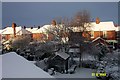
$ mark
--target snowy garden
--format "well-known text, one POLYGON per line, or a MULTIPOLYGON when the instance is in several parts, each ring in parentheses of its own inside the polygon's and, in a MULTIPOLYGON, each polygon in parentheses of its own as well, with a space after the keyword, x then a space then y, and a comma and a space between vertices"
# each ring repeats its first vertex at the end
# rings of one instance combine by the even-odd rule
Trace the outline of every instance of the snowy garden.
MULTIPOLYGON (((85 11, 82 12, 78 13, 73 19, 68 22, 67 18, 61 28, 61 24, 57 24, 55 20, 51 21, 53 26, 49 26, 51 29, 44 31, 46 32, 44 38, 43 36, 41 40, 37 40, 31 39, 31 37, 30 36, 26 36, 26 34, 18 35, 20 36, 15 37, 16 35, 14 34, 14 38, 10 38, 9 40, 2 40, 2 55, 0 55, 3 61, 3 73, 2 77, 9 78, 16 78, 14 77, 21 78, 32 78, 30 77, 37 78, 45 78, 47 75, 47 78, 88 78, 106 80, 120 80, 119 73, 120 75, 119 66, 120 51, 119 47, 113 48, 115 46, 109 47, 108 41, 107 43, 106 40, 100 36, 96 38, 93 40, 91 40, 91 36, 89 32, 86 30, 90 28, 89 18, 90 18, 89 14, 85 11), (49 35, 50 33, 53 37, 49 40, 49 35), (10 65, 11 69, 8 69, 10 65), (21 74, 24 73, 26 74, 21 74)), ((99 18, 97 18, 97 22, 99 25, 99 18)))
MULTIPOLYGON (((18 45, 19 48, 13 47, 12 45, 20 44, 18 39, 18 42, 12 42, 15 44, 10 44, 10 43, 5 44, 3 48, 3 56, 5 55, 9 54, 10 56, 9 52, 16 52, 16 54, 24 58, 37 67, 41 69, 47 73, 55 78, 93 78, 105 80, 108 79, 114 80, 118 80, 120 79, 119 74, 119 64, 118 66, 119 61, 120 49, 118 49, 110 51, 109 50, 108 48, 101 44, 96 45, 91 47, 91 44, 85 44, 88 46, 84 48, 87 49, 81 53, 80 52, 79 45, 75 44, 76 45, 71 45, 67 44, 63 45, 57 42, 55 42, 51 41, 46 43, 36 42, 30 42, 25 44, 27 45, 18 45), (95 75, 99 73, 106 73, 106 76, 103 76, 95 75), (8 44, 9 46, 9 48, 8 49, 8 44), (25 47, 23 48, 22 46, 23 46, 25 47), (94 76, 92 75, 93 73, 94 75, 94 76), (7 45, 7 49, 6 46, 6 45, 7 45)), ((4 57, 3 57, 3 61, 4 61, 4 57)), ((3 74, 5 70, 3 70, 3 74)), ((21 40, 20 42, 22 43, 21 40)))

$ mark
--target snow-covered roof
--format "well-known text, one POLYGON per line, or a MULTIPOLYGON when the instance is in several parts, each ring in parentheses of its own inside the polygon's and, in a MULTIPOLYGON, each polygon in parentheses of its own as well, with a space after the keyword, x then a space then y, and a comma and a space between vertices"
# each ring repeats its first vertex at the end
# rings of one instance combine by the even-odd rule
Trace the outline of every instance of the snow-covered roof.
POLYGON ((28 28, 25 29, 29 31, 32 33, 38 33, 36 32, 38 28, 32 28, 34 29, 28 28))
MULTIPOLYGON (((92 27, 87 28, 88 32, 89 30, 96 31, 108 31, 115 30, 116 32, 117 27, 115 27, 113 21, 108 21, 104 22, 100 22, 99 24, 96 24, 96 22, 91 22, 90 25, 92 27)), ((41 32, 46 32, 46 31, 54 28, 54 26, 50 25, 45 25, 39 29, 41 32)), ((76 27, 70 27, 70 30, 71 28, 74 32, 78 32, 82 30, 84 28, 80 27, 82 28, 76 27)), ((86 27, 88 24, 85 24, 86 27)), ((61 27, 62 27, 62 25, 58 26, 61 27)), ((120 31, 120 28, 118 28, 119 29, 120 31)))
MULTIPOLYGON (((100 22, 99 24, 96 24, 96 22, 91 22, 90 26, 92 26, 86 30, 90 31, 88 30, 97 31, 109 31, 113 30, 117 31, 120 30, 120 27, 115 27, 113 21, 108 21, 104 22, 100 22)), ((55 26, 49 25, 45 25, 39 28, 40 29, 36 28, 32 28, 34 29, 28 28, 25 29, 29 31, 32 33, 47 33, 48 30, 52 30, 56 27, 55 26)), ((12 27, 8 27, 6 28, 1 31, 0 32, 2 32, 2 34, 13 34, 13 28, 12 27)), ((81 28, 77 27, 71 27, 71 28, 74 32, 78 32, 82 30, 82 26, 81 28)), ((16 27, 16 33, 20 30, 21 30, 22 27, 20 26, 18 27, 16 27)), ((57 28, 62 28, 63 30, 63 26, 61 25, 57 26, 59 25, 56 25, 57 28)), ((86 23, 85 26, 87 25, 86 23)))
POLYGON ((45 25, 39 29, 39 32, 47 33, 49 29, 50 30, 53 29, 53 26, 51 25, 45 25))
MULTIPOLYGON (((3 28, 2 34, 13 34, 13 28, 12 27, 8 27, 4 29, 3 28)), ((23 28, 21 26, 17 26, 19 27, 16 27, 16 33, 23 28)))
POLYGON ((33 34, 31 32, 25 29, 21 28, 21 30, 20 30, 15 34, 17 35, 28 34, 33 34))
POLYGON ((7 78, 53 78, 53 77, 49 75, 49 74, 33 64, 21 56, 16 54, 15 52, 9 52, 11 53, 7 53, 3 55, 2 56, 2 67, 3 65, 2 72, 2 77, 7 78))
POLYGON ((69 58, 70 55, 66 54, 68 53, 62 52, 56 52, 55 55, 57 55, 64 59, 65 61, 68 57, 69 58))
POLYGON ((36 31, 36 32, 41 33, 47 33, 49 31, 53 31, 55 29, 59 29, 63 26, 59 25, 58 27, 58 25, 54 26, 50 25, 45 25, 43 26, 36 31))
MULTIPOLYGON (((108 31, 115 30, 115 32, 117 28, 115 27, 113 21, 108 21, 104 22, 100 22, 99 24, 96 24, 96 22, 92 22, 89 24, 87 23, 83 26, 85 26, 87 31, 92 31, 90 30, 95 31, 108 31), (86 27, 89 26, 91 27, 86 27)), ((70 27, 70 28, 73 32, 77 32, 84 31, 84 28, 82 27, 70 27)))
POLYGON ((99 39, 104 40, 102 41, 106 41, 102 38, 100 37, 98 37, 93 40, 91 41, 93 42, 97 41, 99 39))
POLYGON ((116 29, 116 31, 120 31, 120 26, 117 26, 116 29))
MULTIPOLYGON (((31 32, 25 29, 24 30, 21 26, 17 26, 19 27, 16 27, 16 33, 17 35, 26 34, 33 34, 31 32)), ((4 29, 3 29, 1 33, 2 34, 13 34, 13 28, 12 27, 8 27, 4 29)))
POLYGON ((95 23, 97 22, 91 22, 91 27, 92 25, 91 29, 94 31, 107 31, 116 30, 116 27, 115 27, 113 22, 111 21, 107 21, 109 22, 101 22, 98 24, 95 23))
POLYGON ((36 28, 32 28, 34 29, 28 28, 25 29, 33 33, 46 33, 48 29, 49 30, 54 27, 50 26, 52 25, 45 25, 39 28, 40 29, 36 28))

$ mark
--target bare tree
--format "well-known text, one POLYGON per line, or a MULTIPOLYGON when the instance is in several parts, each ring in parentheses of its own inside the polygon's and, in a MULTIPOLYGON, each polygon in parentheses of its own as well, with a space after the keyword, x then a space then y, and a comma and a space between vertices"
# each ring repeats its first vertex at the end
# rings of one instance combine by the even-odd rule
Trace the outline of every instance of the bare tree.
MULTIPOLYGON (((90 38, 90 34, 89 34, 89 31, 91 26, 90 24, 90 13, 88 11, 84 10, 76 13, 76 14, 73 16, 73 18, 71 18, 71 20, 69 24, 70 24, 70 28, 73 29, 73 32, 71 34, 73 34, 73 32, 77 34, 78 31, 79 36, 78 35, 76 35, 76 38, 75 38, 75 34, 74 37, 72 38, 72 36, 70 36, 72 39, 77 39, 77 41, 75 41, 75 44, 78 41, 79 44, 79 41, 90 38), (83 33, 85 36, 83 37, 83 33), (74 30, 76 28, 76 30, 74 30), (85 38, 83 39, 83 38, 85 38)), ((74 42, 74 41, 73 42, 74 42)))
POLYGON ((83 11, 77 12, 73 17, 72 19, 71 17, 71 20, 69 24, 69 26, 72 31, 71 33, 70 31, 69 40, 70 38, 70 43, 75 44, 79 44, 80 46, 80 57, 79 62, 81 66, 81 57, 82 53, 85 49, 89 49, 88 48, 89 43, 85 42, 86 41, 90 40, 90 31, 89 33, 91 25, 90 22, 90 13, 88 11, 84 10, 83 11), (84 37, 83 35, 84 33, 84 37))
MULTIPOLYGON (((51 29, 54 31, 49 31, 48 29, 48 33, 53 34, 54 36, 54 37, 53 41, 57 41, 63 43, 64 46, 64 42, 68 42, 67 43, 71 44, 75 45, 73 44, 77 44, 82 45, 80 46, 81 52, 82 50, 82 49, 81 46, 85 48, 87 49, 86 46, 83 45, 87 42, 84 41, 90 40, 90 31, 89 33, 91 25, 90 24, 90 13, 88 11, 84 10, 83 11, 77 12, 74 16, 70 18, 64 17, 65 18, 60 17, 59 16, 56 20, 56 22, 60 24, 55 24, 57 25, 53 28, 55 29, 51 29), (83 35, 84 33, 84 37, 83 35), (64 41, 63 40, 64 38, 64 41)), ((80 54, 80 63, 81 61, 81 56, 82 52, 80 54)))

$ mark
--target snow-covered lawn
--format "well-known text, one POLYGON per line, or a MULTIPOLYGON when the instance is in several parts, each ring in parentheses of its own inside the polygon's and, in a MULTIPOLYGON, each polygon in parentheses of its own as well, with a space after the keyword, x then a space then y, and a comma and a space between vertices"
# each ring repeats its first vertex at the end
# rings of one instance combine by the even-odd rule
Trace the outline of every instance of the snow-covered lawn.
POLYGON ((62 74, 57 72, 55 75, 52 75, 56 78, 95 78, 95 76, 92 76, 92 72, 93 73, 96 71, 94 69, 84 68, 76 68, 75 73, 71 74, 62 74))

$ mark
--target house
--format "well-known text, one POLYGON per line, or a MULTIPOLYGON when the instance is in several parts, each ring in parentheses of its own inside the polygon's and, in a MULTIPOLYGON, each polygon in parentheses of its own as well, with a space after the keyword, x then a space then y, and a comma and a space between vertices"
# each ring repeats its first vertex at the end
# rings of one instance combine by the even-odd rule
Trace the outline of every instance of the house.
POLYGON ((16 24, 14 23, 12 23, 12 27, 6 27, 6 28, 2 30, 1 35, 2 33, 2 38, 6 40, 9 40, 10 38, 14 38, 18 36, 27 36, 25 35, 30 36, 32 36, 32 33, 29 31, 24 29, 20 26, 16 26, 16 24))
MULTIPOLYGON (((99 37, 100 41, 102 37, 106 42, 111 43, 114 45, 114 44, 118 43, 117 36, 117 32, 119 32, 119 30, 120 32, 119 27, 115 27, 113 21, 100 22, 99 19, 96 19, 96 22, 92 22, 90 23, 90 27, 85 29, 87 30, 81 35, 84 37, 88 37, 90 41, 91 39, 91 41, 97 38, 98 39, 99 37), (88 34, 86 34, 87 31, 88 34)), ((74 41, 74 37, 79 34, 80 34, 81 29, 77 28, 79 27, 74 27, 75 28, 72 28, 73 33, 74 31, 74 35, 73 39, 74 41)), ((85 26, 87 25, 86 23, 85 26)), ((73 34, 72 35, 73 37, 73 34)), ((79 40, 79 37, 78 38, 79 40)))
POLYGON ((91 38, 94 39, 98 37, 105 38, 103 39, 110 40, 116 40, 116 27, 115 27, 113 22, 112 21, 108 21, 106 22, 101 22, 98 24, 94 22, 91 23, 91 27, 92 25, 91 30, 91 38))
POLYGON ((49 33, 48 35, 48 30, 51 30, 52 28, 52 26, 50 25, 44 25, 44 26, 36 28, 31 28, 33 29, 29 28, 26 28, 26 30, 30 31, 32 34, 32 38, 35 40, 47 40, 48 38, 48 40, 51 39, 52 39, 52 35, 49 33))
MULTIPOLYGON (((67 41, 72 40, 75 42, 77 41, 75 40, 74 40, 75 38, 74 37, 77 36, 78 40, 82 40, 81 38, 83 37, 79 37, 78 38, 79 34, 85 37, 89 37, 91 41, 92 40, 93 40, 99 37, 100 37, 106 40, 107 42, 112 43, 116 43, 118 42, 117 37, 118 35, 117 34, 120 30, 119 31, 119 27, 115 27, 113 21, 100 22, 99 19, 95 19, 97 20, 95 22, 91 22, 90 25, 90 26, 92 26, 85 31, 89 33, 89 35, 85 33, 81 34, 80 33, 81 29, 78 27, 69 27, 69 29, 71 29, 74 33, 74 34, 72 33, 68 39, 68 35, 70 34, 66 34, 64 37, 64 34, 62 39, 64 43, 67 38, 67 41), (73 40, 72 38, 73 37, 73 40)), ((63 30, 63 25, 61 24, 62 25, 57 25, 55 20, 53 20, 50 25, 45 25, 41 27, 39 25, 38 28, 30 27, 32 28, 25 28, 27 27, 22 28, 21 26, 16 26, 15 22, 14 24, 13 22, 12 27, 8 27, 2 30, 1 34, 2 34, 4 39, 4 36, 7 40, 11 38, 9 37, 14 37, 13 33, 14 34, 16 35, 18 34, 17 32, 22 29, 22 31, 27 32, 28 32, 29 35, 31 31, 32 39, 35 40, 45 41, 49 41, 53 40, 55 35, 52 34, 54 33, 52 32, 57 33, 53 31, 55 31, 56 28, 60 30, 63 30), (14 27, 15 25, 15 29, 14 27)), ((87 25, 86 23, 85 26, 87 25)))

